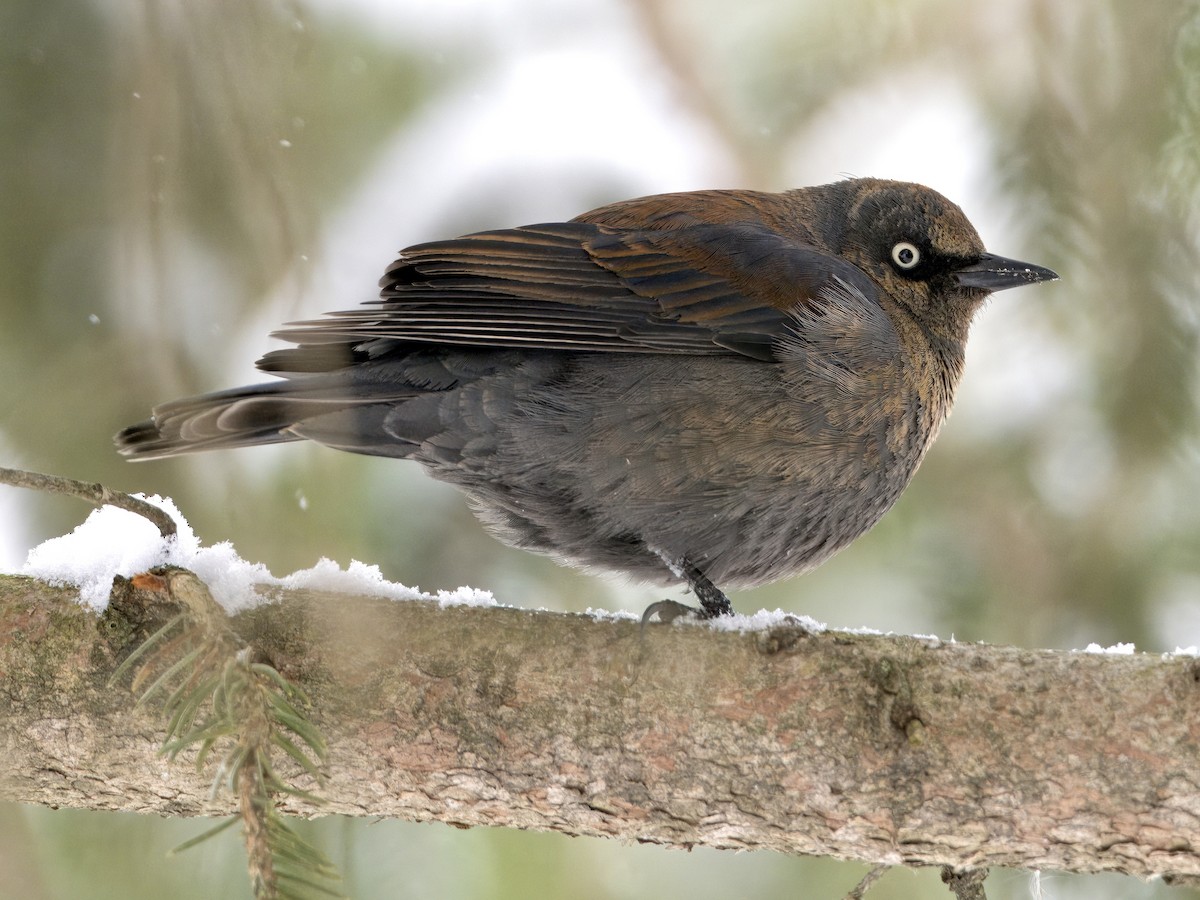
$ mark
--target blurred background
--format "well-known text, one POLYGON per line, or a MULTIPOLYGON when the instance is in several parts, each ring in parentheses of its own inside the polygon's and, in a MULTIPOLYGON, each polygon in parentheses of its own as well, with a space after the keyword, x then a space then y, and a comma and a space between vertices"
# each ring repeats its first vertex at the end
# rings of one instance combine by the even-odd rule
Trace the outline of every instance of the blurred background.
MULTIPOLYGON (((1200 281, 1200 3, 1103 0, 843 0, 592 0, 588 4, 537 0, 4 0, 0 27, 0 463, 172 496, 206 543, 227 540, 280 575, 327 557, 378 563, 389 578, 428 590, 471 584, 521 607, 641 609, 664 592, 575 573, 488 539, 456 493, 410 465, 294 445, 130 466, 112 452, 111 434, 169 398, 258 380, 252 366, 277 324, 372 299, 381 272, 405 244, 486 228, 562 219, 607 202, 648 193, 715 187, 782 189, 859 174, 922 181, 960 203, 993 251, 1056 268, 1063 281, 996 296, 977 321, 956 410, 910 489, 876 530, 810 576, 733 597, 740 611, 782 607, 829 623, 1024 646, 1069 648, 1130 641, 1154 653, 1200 644, 1200 439, 1196 395, 1200 281)), ((859 864, 695 850, 692 854, 551 835, 328 819, 303 827, 341 865, 349 894, 371 897, 839 898, 866 872, 859 864)), ((136 816, 0 806, 0 895, 27 898, 249 897, 239 841, 233 832, 169 861, 164 851, 207 826, 136 816)), ((81 522, 81 504, 0 490, 0 568, 18 568, 30 547, 81 522)), ((989 897, 1185 897, 1199 894, 1126 880, 995 871, 989 897)), ((868 896, 877 899, 949 896, 934 872, 893 871, 868 896)))

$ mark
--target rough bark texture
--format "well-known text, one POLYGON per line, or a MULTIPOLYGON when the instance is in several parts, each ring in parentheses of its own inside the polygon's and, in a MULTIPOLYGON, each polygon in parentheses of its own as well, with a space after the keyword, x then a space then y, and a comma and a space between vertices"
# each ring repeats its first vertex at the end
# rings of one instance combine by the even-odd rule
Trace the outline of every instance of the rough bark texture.
MULTIPOLYGON (((435 604, 302 592, 238 617, 235 627, 313 698, 314 714, 330 743, 328 807, 288 807, 301 814, 327 812, 539 829, 675 845, 772 850, 890 863, 1010 867, 1191 877, 1200 876, 1200 666, 1194 659, 1031 651, 912 638, 808 633, 792 626, 741 635, 686 625, 640 628, 631 622, 503 608, 440 608, 435 604)), ((34 803, 187 815, 231 811, 233 797, 207 800, 211 778, 182 761, 169 765, 156 755, 162 727, 151 710, 135 710, 127 687, 106 688, 121 622, 98 621, 72 602, 72 594, 22 578, 0 577, 0 798, 34 803)))

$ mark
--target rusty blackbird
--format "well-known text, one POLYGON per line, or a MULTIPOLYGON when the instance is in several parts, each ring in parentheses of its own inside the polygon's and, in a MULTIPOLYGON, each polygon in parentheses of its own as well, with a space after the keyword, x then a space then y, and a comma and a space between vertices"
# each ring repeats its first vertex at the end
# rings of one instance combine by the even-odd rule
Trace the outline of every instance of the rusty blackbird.
MULTIPOLYGON (((658 195, 606 205, 572 220, 478 233, 406 248, 380 281, 381 299, 276 332, 298 346, 268 352, 256 365, 284 379, 170 402, 115 437, 121 453, 136 459, 305 439, 352 452, 417 460, 435 477, 462 488, 485 525, 505 542, 579 566, 621 572, 646 581, 689 584, 708 618, 733 611, 720 586, 754 586, 811 569, 873 526, 907 486, 949 411, 962 370, 969 324, 990 291, 1057 278, 1049 269, 989 254, 960 208, 929 187, 865 177, 779 193, 719 190, 658 195)), ((688 607, 666 600, 646 612, 667 620, 688 607)))

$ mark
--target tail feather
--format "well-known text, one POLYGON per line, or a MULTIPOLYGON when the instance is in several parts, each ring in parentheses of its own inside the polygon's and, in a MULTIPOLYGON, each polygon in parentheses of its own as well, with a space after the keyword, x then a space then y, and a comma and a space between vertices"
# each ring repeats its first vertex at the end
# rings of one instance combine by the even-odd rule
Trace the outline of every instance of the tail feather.
POLYGON ((182 399, 154 407, 151 418, 123 429, 113 439, 121 455, 136 460, 149 460, 212 449, 233 448, 277 443, 301 439, 286 430, 298 420, 294 403, 280 395, 279 388, 288 386, 283 383, 258 385, 182 399))
POLYGON ((113 438, 120 454, 134 460, 149 460, 214 449, 227 449, 280 443, 306 439, 305 424, 311 429, 321 422, 344 421, 349 429, 353 421, 345 416, 346 411, 386 405, 413 396, 413 391, 397 385, 347 385, 344 380, 313 378, 255 385, 173 401, 153 408, 151 419, 126 427, 113 438))

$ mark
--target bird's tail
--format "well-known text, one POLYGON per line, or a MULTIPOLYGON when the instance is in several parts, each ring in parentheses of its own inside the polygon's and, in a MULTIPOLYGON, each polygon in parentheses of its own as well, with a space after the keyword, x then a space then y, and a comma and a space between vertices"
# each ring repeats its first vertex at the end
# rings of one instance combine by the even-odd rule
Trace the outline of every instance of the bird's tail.
MULTIPOLYGON (((345 379, 328 376, 313 376, 244 387, 177 400, 154 407, 151 418, 125 428, 113 438, 119 452, 132 460, 151 460, 200 451, 246 447, 309 439, 354 452, 381 454, 381 448, 360 446, 363 438, 396 401, 414 396, 414 390, 394 385, 349 385, 345 379)), ((385 455, 405 455, 405 447, 393 446, 385 455)))

